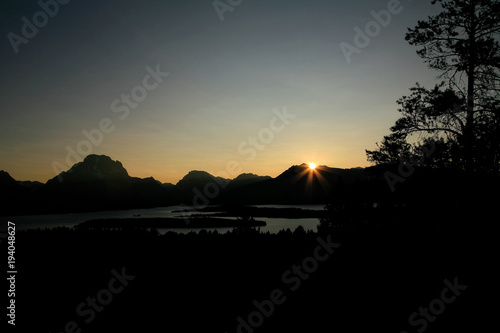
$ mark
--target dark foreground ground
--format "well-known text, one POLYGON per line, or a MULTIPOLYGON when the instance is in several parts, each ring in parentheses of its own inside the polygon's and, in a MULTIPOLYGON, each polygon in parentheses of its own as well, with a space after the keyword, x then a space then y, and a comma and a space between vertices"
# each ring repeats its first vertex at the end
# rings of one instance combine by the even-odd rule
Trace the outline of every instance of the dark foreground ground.
POLYGON ((16 259, 18 271, 16 283, 16 331, 24 332, 360 332, 481 332, 493 325, 498 315, 496 298, 498 278, 498 243, 492 226, 497 217, 469 210, 434 213, 424 206, 417 210, 388 211, 375 219, 364 221, 361 213, 359 223, 352 226, 326 228, 321 234, 289 231, 273 235, 249 231, 224 234, 206 233, 184 235, 171 233, 161 236, 148 230, 129 229, 121 231, 56 229, 51 231, 19 231, 16 236, 16 259))

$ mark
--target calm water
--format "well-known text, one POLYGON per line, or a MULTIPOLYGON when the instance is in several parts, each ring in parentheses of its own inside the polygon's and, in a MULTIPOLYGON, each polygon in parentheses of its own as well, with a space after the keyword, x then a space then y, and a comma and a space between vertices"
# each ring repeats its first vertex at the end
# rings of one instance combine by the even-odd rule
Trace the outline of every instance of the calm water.
MULTIPOLYGON (((162 217, 178 217, 180 213, 173 212, 180 209, 176 206, 170 207, 164 207, 144 209, 108 211, 85 213, 42 215, 16 216, 3 218, 1 220, 15 222, 17 230, 22 230, 34 228, 52 228, 60 226, 72 227, 82 222, 93 219, 122 218, 129 218, 139 214, 141 218, 162 217)), ((283 229, 290 228, 292 231, 301 224, 306 230, 311 230, 316 231, 316 227, 319 222, 317 218, 288 219, 284 218, 257 218, 257 220, 265 221, 268 225, 259 229, 264 232, 276 233, 283 229)), ((299 208, 317 210, 323 210, 323 205, 258 205, 255 207, 290 208, 299 208)), ((183 233, 187 233, 191 231, 198 231, 201 229, 189 229, 175 228, 163 229, 157 229, 162 234, 168 231, 173 231, 183 233)), ((223 233, 233 228, 207 228, 207 230, 217 230, 223 233)))

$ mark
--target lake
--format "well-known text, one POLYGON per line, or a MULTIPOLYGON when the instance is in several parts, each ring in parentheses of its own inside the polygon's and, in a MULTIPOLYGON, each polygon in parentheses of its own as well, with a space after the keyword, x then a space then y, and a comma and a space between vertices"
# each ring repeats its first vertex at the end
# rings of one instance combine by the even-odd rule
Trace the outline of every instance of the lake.
MULTIPOLYGON (((178 206, 170 206, 144 209, 104 211, 83 213, 55 214, 49 215, 35 215, 4 217, 3 220, 14 222, 17 230, 23 230, 37 228, 72 227, 87 220, 117 218, 129 218, 140 215, 141 218, 165 217, 177 217, 182 214, 174 211, 182 209, 178 206)), ((319 221, 317 218, 299 218, 295 219, 283 218, 261 218, 259 217, 255 220, 265 221, 268 225, 260 228, 261 232, 265 232, 276 233, 283 229, 289 228, 293 231, 297 227, 301 225, 306 231, 310 230, 315 231, 319 221)), ((323 210, 325 205, 256 205, 253 207, 272 208, 298 208, 314 210, 323 210)), ((162 234, 171 231, 185 233, 202 230, 195 228, 191 229, 179 228, 162 228, 157 230, 162 234)), ((217 230, 223 233, 233 228, 206 228, 206 230, 217 230)), ((190 208, 185 206, 182 208, 190 208)))

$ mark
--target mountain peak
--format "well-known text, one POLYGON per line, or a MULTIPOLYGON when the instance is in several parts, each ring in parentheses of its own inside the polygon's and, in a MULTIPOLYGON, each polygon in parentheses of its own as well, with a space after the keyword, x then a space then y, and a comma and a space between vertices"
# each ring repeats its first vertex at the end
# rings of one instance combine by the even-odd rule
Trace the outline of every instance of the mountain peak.
POLYGON ((2 170, 0 170, 0 188, 2 191, 2 199, 4 195, 5 195, 11 198, 16 197, 18 196, 16 195, 22 194, 25 189, 7 172, 2 170))
POLYGON ((116 180, 129 178, 128 172, 126 171, 121 162, 112 160, 109 156, 92 154, 85 157, 83 161, 75 164, 66 172, 60 174, 64 181, 81 182, 99 180, 116 180))
POLYGON ((207 172, 203 171, 196 170, 192 170, 179 181, 176 185, 179 189, 185 190, 189 190, 196 187, 202 187, 208 183, 214 182, 218 183, 222 183, 229 182, 229 180, 220 177, 216 177, 207 172))
POLYGON ((95 162, 101 160, 107 162, 113 162, 113 161, 109 156, 105 155, 90 154, 85 157, 83 161, 85 163, 90 163, 95 162))
POLYGON ((13 184, 17 183, 15 179, 7 172, 3 170, 0 170, 0 181, 2 184, 6 184, 8 183, 13 184))
POLYGON ((3 170, 0 170, 0 176, 3 177, 11 177, 9 173, 3 170))
POLYGON ((260 176, 256 174, 250 173, 243 173, 234 178, 234 181, 239 180, 251 179, 260 178, 272 178, 268 176, 260 176))

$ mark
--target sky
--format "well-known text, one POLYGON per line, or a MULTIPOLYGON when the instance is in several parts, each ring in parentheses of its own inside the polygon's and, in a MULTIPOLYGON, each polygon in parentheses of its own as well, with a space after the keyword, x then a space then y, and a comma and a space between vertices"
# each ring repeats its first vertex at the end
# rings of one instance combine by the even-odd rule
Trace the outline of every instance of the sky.
POLYGON ((191 170, 204 170, 214 175, 232 178, 243 172, 275 177, 293 165, 311 162, 332 167, 347 168, 368 166, 365 149, 374 149, 398 118, 397 102, 417 81, 428 87, 434 86, 437 73, 428 68, 404 39, 407 28, 440 11, 427 0, 182 0, 70 0, 4 0, 0 5, 0 168, 18 180, 47 181, 90 154, 103 154, 121 162, 131 176, 176 183, 191 170), (380 14, 377 22, 373 13, 380 14))

